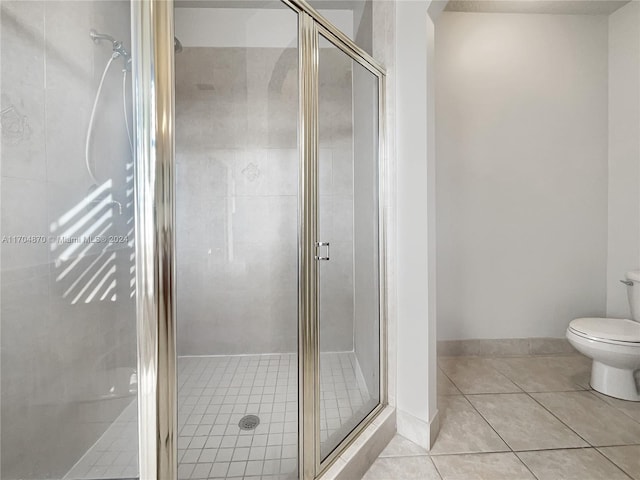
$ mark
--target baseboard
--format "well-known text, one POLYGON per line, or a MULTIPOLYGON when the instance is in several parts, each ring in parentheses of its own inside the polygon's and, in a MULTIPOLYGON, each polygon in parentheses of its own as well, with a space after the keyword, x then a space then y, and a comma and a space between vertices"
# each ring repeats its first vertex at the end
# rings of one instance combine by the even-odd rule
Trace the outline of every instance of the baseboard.
POLYGON ((430 450, 436 439, 440 428, 439 413, 437 410, 428 423, 408 413, 398 410, 397 413, 397 430, 399 434, 427 450, 430 450))
POLYGON ((495 339, 477 339, 455 340, 446 340, 437 342, 437 351, 439 356, 484 356, 495 355, 499 356, 522 355, 543 355, 576 353, 575 349, 570 345, 566 338, 533 338, 495 339))

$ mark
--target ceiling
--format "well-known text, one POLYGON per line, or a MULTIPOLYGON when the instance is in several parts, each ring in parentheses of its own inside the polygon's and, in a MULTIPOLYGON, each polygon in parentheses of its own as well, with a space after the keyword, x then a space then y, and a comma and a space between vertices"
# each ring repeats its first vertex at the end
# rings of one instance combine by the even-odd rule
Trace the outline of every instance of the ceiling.
POLYGON ((450 0, 444 11, 457 12, 498 13, 524 13, 547 14, 574 14, 597 15, 609 15, 631 1, 629 0, 515 0, 450 0))

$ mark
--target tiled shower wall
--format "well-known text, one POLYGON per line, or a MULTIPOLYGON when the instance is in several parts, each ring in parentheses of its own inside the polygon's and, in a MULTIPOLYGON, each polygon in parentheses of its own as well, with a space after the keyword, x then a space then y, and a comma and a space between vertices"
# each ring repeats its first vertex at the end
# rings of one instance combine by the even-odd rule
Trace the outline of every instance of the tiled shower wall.
POLYGON ((132 210, 127 190, 131 185, 131 159, 123 120, 122 85, 122 60, 115 61, 107 78, 96 117, 91 156, 99 185, 105 190, 96 200, 84 202, 92 184, 84 164, 85 136, 97 84, 111 53, 110 44, 95 45, 88 36, 91 27, 122 39, 129 50, 130 23, 128 2, 3 1, 1 7, 1 201, 2 205, 1 286, 1 434, 2 438, 1 477, 5 479, 61 478, 86 451, 134 397, 129 394, 129 381, 135 367, 135 320, 131 286, 132 239, 109 246, 86 244, 75 250, 49 241, 34 243, 9 243, 11 235, 88 235, 91 227, 100 227, 92 233, 127 235, 132 225, 132 210), (98 202, 109 194, 123 205, 122 212, 98 202))
MULTIPOLYGON (((180 355, 278 353, 297 351, 297 287, 298 157, 297 140, 298 100, 298 49, 186 47, 176 58, 176 110, 178 182, 177 191, 178 305, 178 350, 180 355)), ((322 351, 353 351, 353 287, 352 256, 353 248, 351 106, 351 70, 327 69, 320 78, 334 92, 333 99, 340 107, 340 117, 326 119, 326 139, 320 152, 321 227, 331 238, 333 259, 323 278, 321 288, 328 310, 322 318, 322 351)))

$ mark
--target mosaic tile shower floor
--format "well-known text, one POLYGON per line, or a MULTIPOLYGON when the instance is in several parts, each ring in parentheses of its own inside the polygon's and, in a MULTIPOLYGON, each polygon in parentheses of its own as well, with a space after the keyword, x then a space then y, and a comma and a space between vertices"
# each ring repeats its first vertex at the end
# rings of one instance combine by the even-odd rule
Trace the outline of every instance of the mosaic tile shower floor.
MULTIPOLYGON (((287 480, 296 479, 298 439, 298 369, 297 356, 293 354, 196 357, 180 357, 178 364, 179 428, 178 451, 179 467, 179 480, 202 479, 287 480), (260 424, 253 430, 242 430, 238 425, 243 416, 251 414, 260 417, 260 424)), ((334 446, 378 401, 369 395, 353 352, 321 353, 321 442, 334 446)), ((137 478, 137 404, 133 402, 67 474, 64 480, 137 478)))

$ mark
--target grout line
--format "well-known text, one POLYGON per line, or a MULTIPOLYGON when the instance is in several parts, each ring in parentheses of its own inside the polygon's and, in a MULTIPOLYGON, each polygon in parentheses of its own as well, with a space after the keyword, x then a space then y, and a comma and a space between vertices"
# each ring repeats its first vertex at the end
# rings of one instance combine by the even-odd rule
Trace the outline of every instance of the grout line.
MULTIPOLYGON (((494 392, 472 393, 463 393, 463 395, 475 396, 492 395, 506 395, 529 394, 535 394, 558 393, 564 393, 585 392, 589 392, 591 391, 582 388, 574 390, 556 390, 534 391, 528 391, 524 390, 517 392, 494 392)), ((453 394, 445 394, 441 396, 450 396, 453 394)))
MULTIPOLYGON (((625 470, 612 459, 610 458, 599 449, 602 448, 607 448, 605 447, 599 447, 595 448, 595 450, 606 459, 613 464, 625 474, 632 480, 634 478, 631 473, 625 470)), ((628 446, 630 445, 626 445, 622 446, 618 446, 616 447, 621 447, 628 446)))
POLYGON ((454 387, 458 392, 458 394, 450 394, 453 395, 463 395, 462 391, 460 389, 444 370, 441 367, 437 366, 437 369, 451 382, 454 387))
POLYGON ((590 449, 611 448, 635 446, 640 446, 640 444, 626 444, 624 445, 612 445, 593 447, 595 446, 571 447, 549 448, 540 449, 506 450, 464 452, 446 453, 431 453, 427 452, 423 454, 411 453, 413 454, 393 455, 389 455, 380 458, 418 457, 423 456, 440 457, 447 456, 470 455, 497 454, 502 453, 523 453, 562 450, 579 450, 590 449))
POLYGON ((515 452, 507 442, 497 431, 493 426, 482 414, 465 395, 464 398, 485 422, 496 434, 503 442, 509 450, 509 452, 503 452, 506 453, 510 453, 516 457, 521 464, 525 467, 527 471, 529 471, 534 479, 538 479, 538 478, 531 469, 515 452))
POLYGON ((426 453, 418 453, 404 454, 392 455, 378 456, 378 458, 398 458, 417 457, 425 457, 425 456, 429 457, 434 456, 438 456, 436 455, 432 455, 428 452, 424 452, 426 453))
POLYGON ((611 464, 628 477, 629 480, 634 480, 627 472, 601 452, 595 447, 589 447, 581 447, 553 449, 537 450, 530 450, 514 452, 521 462, 525 463, 520 457, 519 453, 533 453, 543 451, 553 451, 576 450, 589 450, 597 452, 607 463, 611 464))
MULTIPOLYGON (((496 434, 510 451, 514 452, 508 444, 496 430, 478 410, 462 391, 448 376, 443 369, 443 373, 448 378, 461 393, 466 402, 470 405, 472 409, 478 413, 478 414, 485 422, 496 434)), ((437 438, 436 441, 437 443, 437 438)))
POLYGON ((441 480, 445 478, 443 476, 442 474, 438 468, 436 464, 430 456, 429 455, 429 459, 435 470, 437 474, 441 480))
MULTIPOLYGON (((534 397, 528 393, 527 394, 530 398, 544 409, 544 410, 548 412, 561 423, 568 428, 591 447, 594 448, 596 447, 573 428, 564 421, 557 415, 534 397)), ((545 392, 548 393, 555 393, 553 392, 545 392)), ((605 403, 607 402, 602 402, 605 403)))
MULTIPOLYGON (((594 390, 590 387, 587 391, 591 392, 597 398, 624 415, 629 418, 635 422, 640 424, 640 418, 637 419, 629 413, 628 413, 619 406, 614 403, 610 403, 605 399, 601 398, 600 395, 606 396, 604 397, 609 398, 614 400, 625 401, 625 400, 615 398, 594 390)), ((636 401, 632 403, 637 404, 636 401)))
POLYGON ((513 452, 513 453, 516 457, 525 467, 531 474, 535 479, 539 479, 539 478, 533 471, 525 461, 519 456, 517 452, 513 452))
MULTIPOLYGON (((518 453, 510 449, 508 450, 485 451, 467 452, 445 453, 430 454, 429 456, 434 457, 448 457, 466 455, 479 455, 502 454, 507 454, 518 453)), ((417 455, 410 455, 413 456, 419 456, 417 455)))
MULTIPOLYGON (((525 391, 515 382, 505 374, 501 372, 492 365, 483 365, 484 368, 487 368, 498 374, 499 376, 503 377, 516 388, 518 389, 518 391, 510 392, 502 392, 506 394, 511 393, 521 393, 525 391)), ((463 395, 467 395, 449 376, 438 364, 438 367, 445 375, 463 395)), ((498 392, 487 392, 485 393, 477 393, 480 394, 495 394, 498 392)), ((484 357, 482 358, 491 359, 495 357, 484 357)), ((473 393, 469 393, 469 395, 474 395, 473 393)))
POLYGON ((624 474, 630 479, 628 480, 632 480, 632 479, 631 475, 627 474, 627 472, 613 461, 613 460, 610 459, 596 448, 594 446, 593 450, 597 452, 605 461, 611 464, 624 474))
POLYGON ((485 422, 503 442, 512 453, 514 451, 513 450, 506 440, 502 437, 499 433, 487 419, 475 406, 467 397, 465 394, 464 397, 468 404, 472 407, 485 422))

